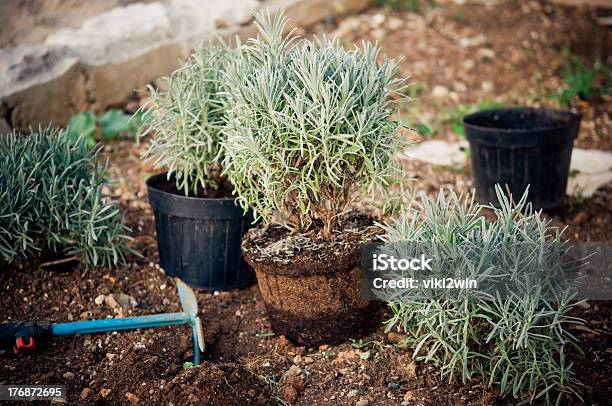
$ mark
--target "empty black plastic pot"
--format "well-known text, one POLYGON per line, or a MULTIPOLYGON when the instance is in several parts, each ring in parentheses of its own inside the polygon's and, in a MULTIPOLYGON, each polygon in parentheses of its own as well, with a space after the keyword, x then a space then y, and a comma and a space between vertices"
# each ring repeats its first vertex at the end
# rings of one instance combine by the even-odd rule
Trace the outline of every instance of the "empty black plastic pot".
POLYGON ((178 277, 193 287, 211 290, 227 290, 245 287, 255 282, 255 274, 241 257, 241 243, 243 235, 252 225, 253 218, 250 211, 246 216, 241 208, 236 205, 233 198, 194 198, 168 192, 166 185, 174 180, 168 180, 166 172, 150 177, 147 182, 150 203, 154 211, 160 262, 167 275, 178 277))
POLYGON ((529 200, 536 209, 560 206, 565 195, 574 140, 578 134, 581 119, 580 115, 568 112, 546 109, 516 108, 478 111, 463 118, 464 129, 471 148, 471 158, 477 198, 480 202, 498 204, 494 186, 499 183, 504 189, 508 188, 515 198, 520 198, 529 185, 529 200))

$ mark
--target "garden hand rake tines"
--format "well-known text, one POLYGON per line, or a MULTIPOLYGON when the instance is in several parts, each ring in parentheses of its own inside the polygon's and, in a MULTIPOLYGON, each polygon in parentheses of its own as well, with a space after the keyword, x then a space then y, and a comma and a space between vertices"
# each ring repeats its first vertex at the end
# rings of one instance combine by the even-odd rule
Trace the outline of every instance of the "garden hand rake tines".
POLYGON ((188 324, 192 326, 194 346, 194 364, 199 364, 200 352, 204 351, 204 340, 201 320, 198 314, 197 302, 194 293, 190 287, 176 278, 176 283, 182 310, 181 312, 111 319, 82 321, 63 323, 54 323, 33 320, 0 324, 0 348, 13 348, 16 353, 25 350, 34 350, 39 342, 45 342, 56 336, 97 333, 102 332, 130 330, 136 329, 188 324))

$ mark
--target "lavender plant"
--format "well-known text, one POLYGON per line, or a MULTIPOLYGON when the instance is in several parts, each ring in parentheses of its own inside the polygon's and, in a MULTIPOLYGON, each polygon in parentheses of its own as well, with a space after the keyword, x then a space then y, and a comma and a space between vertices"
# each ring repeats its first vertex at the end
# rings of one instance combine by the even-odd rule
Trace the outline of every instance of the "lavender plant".
POLYGON ((65 131, 48 128, 28 135, 14 133, 0 136, 0 231, 0 256, 9 263, 21 258, 27 258, 46 249, 54 253, 78 258, 85 267, 116 264, 124 260, 124 255, 129 249, 128 229, 117 205, 105 200, 101 194, 101 186, 106 180, 104 168, 98 165, 97 152, 89 147, 86 137, 73 138, 66 135, 65 131))
POLYGON ((449 277, 458 272, 476 279, 483 275, 509 277, 516 287, 504 295, 489 295, 466 294, 432 300, 405 295, 389 304, 394 316, 387 322, 387 330, 395 328, 408 334, 404 343, 414 348, 415 359, 434 363, 440 368, 441 374, 451 380, 458 378, 463 382, 481 376, 489 386, 498 386, 502 394, 533 401, 537 399, 559 403, 567 396, 579 397, 578 382, 565 358, 566 349, 576 346, 577 340, 567 329, 568 323, 581 324, 582 320, 569 316, 569 312, 575 304, 569 291, 555 282, 564 271, 562 257, 570 248, 561 238, 561 232, 550 227, 550 221, 543 218, 526 203, 526 194, 515 205, 498 187, 497 192, 500 208, 475 204, 472 197, 463 199, 452 192, 447 197, 442 191, 435 200, 423 194, 418 205, 406 211, 401 218, 385 226, 385 242, 416 244, 422 252, 434 253, 438 260, 448 257, 445 267, 436 267, 449 277), (493 210, 497 220, 488 222, 479 214, 484 207, 493 210))
POLYGON ((363 43, 363 50, 345 50, 338 41, 322 38, 313 40, 299 40, 291 33, 283 35, 287 20, 282 13, 274 15, 260 13, 255 16, 259 34, 242 47, 240 57, 226 69, 224 93, 227 103, 224 169, 235 188, 238 202, 244 207, 252 207, 256 217, 268 222, 278 213, 282 224, 293 230, 304 231, 316 222, 322 223, 322 235, 328 239, 334 230, 339 217, 357 194, 385 186, 389 175, 395 167, 395 155, 399 149, 398 123, 391 118, 403 96, 392 98, 402 89, 403 80, 397 78, 398 64, 387 60, 379 63, 380 47, 367 43, 363 43))
POLYGON ((169 177, 175 176, 177 189, 183 191, 187 195, 197 192, 198 188, 217 188, 223 183, 221 163, 223 156, 221 129, 224 127, 225 113, 224 99, 220 93, 223 87, 223 70, 232 60, 235 51, 224 45, 207 44, 198 48, 186 64, 165 78, 167 90, 162 91, 150 86, 148 88, 150 101, 141 109, 145 129, 141 135, 153 134, 150 143, 142 157, 154 160, 155 168, 167 168, 169 177))

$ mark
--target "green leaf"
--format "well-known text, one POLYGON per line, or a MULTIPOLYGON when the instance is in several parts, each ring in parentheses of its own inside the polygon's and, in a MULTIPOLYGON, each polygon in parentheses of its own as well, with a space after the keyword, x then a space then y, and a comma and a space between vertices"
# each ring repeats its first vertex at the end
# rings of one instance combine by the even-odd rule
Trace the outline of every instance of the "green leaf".
POLYGON ((422 135, 428 138, 431 138, 435 136, 436 132, 437 131, 424 124, 418 124, 416 127, 417 131, 422 135))
POLYGON ((98 120, 100 124, 102 140, 111 140, 115 138, 122 132, 127 132, 132 128, 130 122, 131 116, 118 109, 114 109, 106 112, 101 115, 98 120))
POLYGON ((73 115, 68 124, 67 129, 67 134, 71 140, 75 140, 82 136, 87 138, 89 147, 95 146, 96 120, 95 112, 87 111, 85 112, 81 112, 73 115))
POLYGON ((461 121, 460 120, 456 120, 451 123, 451 130, 456 134, 461 137, 464 137, 465 135, 463 125, 461 121))
POLYGON ((335 354, 333 352, 329 351, 322 351, 321 353, 326 360, 330 360, 334 358, 335 354))

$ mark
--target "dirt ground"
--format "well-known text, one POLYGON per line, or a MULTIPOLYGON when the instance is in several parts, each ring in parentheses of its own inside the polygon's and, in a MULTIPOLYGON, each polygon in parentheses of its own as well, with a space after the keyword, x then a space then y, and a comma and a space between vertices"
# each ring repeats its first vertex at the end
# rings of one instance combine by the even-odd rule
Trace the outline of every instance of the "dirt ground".
MULTIPOLYGON (((380 43, 386 55, 395 59, 402 59, 401 72, 412 84, 407 93, 415 99, 405 107, 402 115, 410 119, 406 124, 418 130, 417 124, 425 124, 436 132, 434 138, 457 141, 463 136, 453 131, 453 125, 459 125, 461 116, 478 107, 505 105, 559 107, 552 95, 562 86, 569 54, 582 60, 584 66, 592 66, 595 61, 600 61, 603 65, 612 66, 612 31, 598 25, 595 21, 595 10, 557 7, 544 1, 528 1, 516 0, 496 2, 468 1, 461 5, 462 1, 441 0, 434 3, 422 1, 419 12, 390 12, 384 9, 373 8, 362 14, 346 18, 337 24, 333 22, 321 23, 311 31, 316 34, 325 33, 339 37, 345 45, 360 44, 363 39, 380 43)), ((575 145, 582 148, 595 148, 612 152, 611 129, 612 95, 608 94, 594 101, 577 103, 572 107, 583 115, 582 131, 575 145)), ((432 135, 420 133, 424 138, 432 135)))
MULTIPOLYGON (((15 355, 11 353, 0 355, 0 384, 66 384, 69 404, 191 404, 196 405, 283 404, 281 400, 298 405, 324 404, 361 405, 383 405, 514 404, 500 400, 495 390, 489 390, 480 380, 461 385, 440 380, 433 366, 411 360, 411 350, 397 345, 403 336, 393 333, 385 334, 383 326, 367 337, 335 346, 315 348, 296 348, 281 337, 268 336, 271 331, 257 287, 229 292, 195 292, 205 325, 204 332, 207 345, 204 365, 184 370, 183 363, 191 360, 193 355, 190 330, 187 326, 59 338, 35 354, 15 355)), ((179 305, 173 281, 159 269, 152 212, 147 203, 142 182, 148 170, 138 162, 138 147, 128 140, 107 145, 106 153, 113 157, 113 172, 123 172, 125 183, 113 189, 126 213, 134 234, 133 246, 143 254, 143 258, 130 257, 130 265, 111 269, 50 271, 43 269, 5 267, 0 274, 2 321, 29 319, 64 321, 179 311, 179 305), (96 304, 96 297, 110 294, 131 296, 137 304, 114 308, 108 303, 96 304)), ((587 319, 586 327, 575 326, 569 329, 579 337, 584 354, 569 354, 585 387, 583 393, 587 404, 606 404, 612 393, 612 305, 608 302, 592 302, 580 308, 576 315, 587 319)), ((590 229, 610 240, 611 190, 607 187, 580 207, 589 219, 576 225, 569 210, 558 215, 559 221, 570 225, 570 234, 578 233, 582 241, 591 239, 590 229), (607 224, 605 232, 598 223, 602 218, 607 224)))
MULTIPOLYGON (((60 338, 34 354, 16 355, 10 353, 0 354, 0 384, 66 384, 69 404, 151 404, 236 405, 243 404, 348 405, 473 405, 514 404, 514 400, 503 400, 483 382, 451 383, 439 379, 435 366, 411 360, 411 349, 398 346, 402 335, 384 332, 384 325, 368 337, 336 346, 297 349, 283 338, 272 336, 257 286, 239 291, 225 292, 196 291, 204 326, 207 348, 202 366, 187 368, 193 354, 189 327, 177 327, 60 338)), ((390 56, 406 55, 401 68, 420 86, 416 110, 438 128, 437 138, 456 140, 451 123, 441 118, 457 106, 498 98, 505 103, 549 104, 549 99, 531 99, 533 88, 540 95, 558 87, 562 76, 560 69, 548 66, 561 58, 563 43, 577 48, 610 34, 592 26, 591 13, 528 1, 519 1, 492 6, 448 4, 416 13, 373 8, 366 13, 316 27, 317 32, 345 30, 343 36, 351 41, 380 38, 390 56), (486 36, 486 45, 464 48, 456 44, 463 38, 475 38, 479 32, 486 36), (475 56, 483 46, 494 50, 495 57, 484 60, 475 56), (431 93, 436 85, 446 86, 448 93, 442 98, 431 93), (402 23, 401 27, 392 28, 394 18, 402 23)), ((105 145, 104 154, 111 160, 110 174, 119 180, 106 191, 119 201, 133 230, 133 247, 143 254, 142 258, 131 256, 128 265, 110 269, 54 271, 27 266, 21 268, 3 265, 0 271, 0 322, 27 319, 65 321, 179 311, 174 282, 159 268, 152 211, 148 205, 144 181, 154 170, 138 157, 144 145, 123 139, 105 145), (127 294, 135 300, 120 305, 95 299, 107 295, 127 294)), ((579 339, 584 353, 571 353, 586 404, 607 405, 612 397, 612 303, 590 301, 576 310, 576 315, 586 319, 586 325, 569 327, 579 339)), ((561 208, 547 214, 559 226, 568 225, 567 237, 581 241, 612 241, 612 184, 607 184, 588 199, 569 198, 561 208)), ((434 194, 441 186, 467 191, 472 187, 469 168, 441 168, 407 160, 406 169, 412 188, 434 194)), ((609 130, 610 102, 607 98, 579 107, 586 117, 576 145, 612 151, 609 130)))

